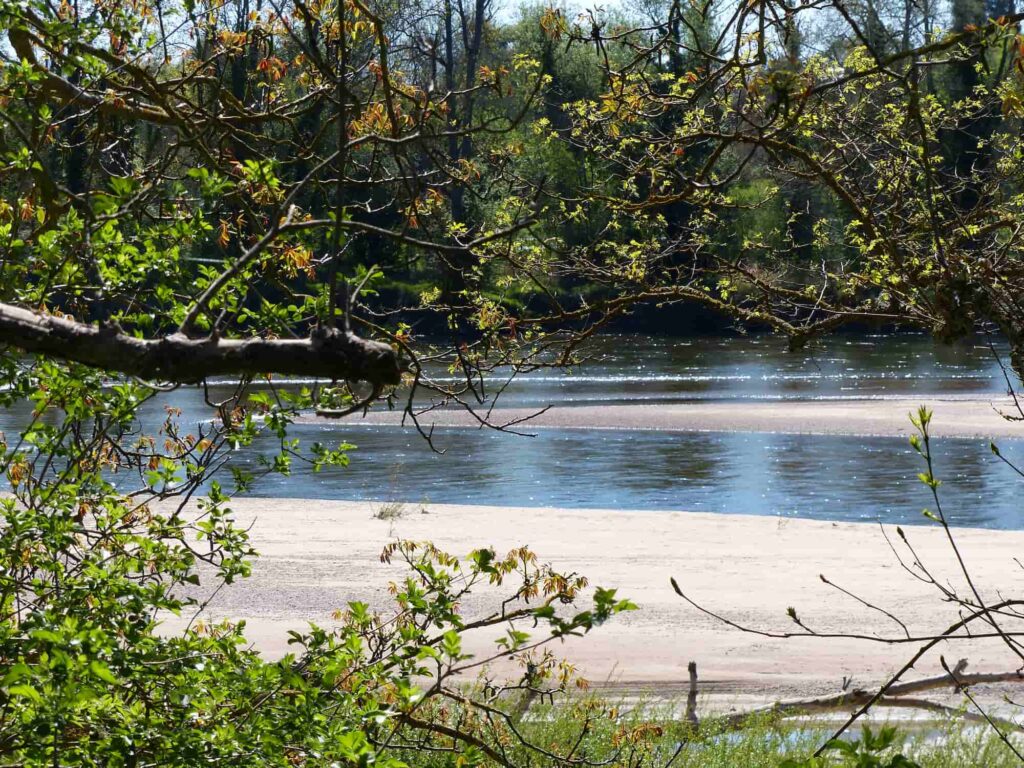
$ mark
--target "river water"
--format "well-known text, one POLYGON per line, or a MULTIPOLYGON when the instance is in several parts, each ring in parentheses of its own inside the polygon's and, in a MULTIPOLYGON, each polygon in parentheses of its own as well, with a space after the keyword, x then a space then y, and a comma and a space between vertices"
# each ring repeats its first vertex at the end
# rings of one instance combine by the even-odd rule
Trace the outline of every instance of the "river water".
MULTIPOLYGON (((834 337, 800 352, 790 353, 781 339, 769 336, 728 337, 691 339, 627 335, 601 337, 590 351, 590 359, 583 368, 569 373, 538 371, 517 380, 503 396, 503 405, 586 405, 640 402, 684 402, 690 400, 768 400, 903 396, 919 393, 951 395, 974 395, 1006 392, 1006 382, 991 348, 981 340, 949 346, 938 344, 923 335, 834 337)), ((1006 355, 1001 345, 995 345, 996 354, 1006 355)))
MULTIPOLYGON (((313 474, 298 468, 291 476, 267 476, 255 485, 253 495, 391 501, 724 512, 824 519, 919 523, 924 507, 935 507, 929 493, 916 478, 922 463, 903 438, 824 437, 753 433, 671 433, 600 430, 538 430, 533 438, 458 427, 435 432, 443 455, 433 453, 414 431, 397 427, 369 427, 347 422, 294 426, 295 435, 306 440, 354 442, 350 466, 313 474)), ((835 337, 809 350, 789 354, 781 340, 769 337, 674 339, 663 337, 612 336, 601 339, 586 367, 567 374, 543 370, 519 378, 502 396, 506 406, 586 405, 727 400, 742 408, 745 401, 806 399, 877 398, 923 394, 953 397, 996 395, 1006 392, 1005 378, 989 347, 981 341, 949 347, 922 336, 835 337)), ((987 440, 944 439, 936 442, 936 473, 942 478, 941 499, 945 513, 958 525, 1024 529, 1024 481, 992 455, 987 440)), ((200 420, 210 415, 198 388, 181 388, 148 407, 144 419, 162 419, 164 404, 182 408, 189 419, 200 420)), ((0 412, 0 428, 9 434, 25 421, 24 408, 0 412)), ((253 466, 268 442, 234 453, 234 463, 253 466)), ((1024 441, 1001 440, 1002 454, 1024 463, 1024 441)))

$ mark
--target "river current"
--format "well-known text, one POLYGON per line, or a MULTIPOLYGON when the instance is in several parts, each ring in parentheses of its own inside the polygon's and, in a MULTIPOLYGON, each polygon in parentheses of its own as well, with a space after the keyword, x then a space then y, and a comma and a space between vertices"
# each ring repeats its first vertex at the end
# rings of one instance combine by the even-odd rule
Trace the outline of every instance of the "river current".
MULTIPOLYGON (((297 466, 292 475, 263 477, 251 492, 260 496, 374 500, 379 503, 469 503, 490 505, 704 511, 854 521, 925 522, 921 509, 935 507, 929 491, 916 479, 922 462, 904 439, 715 432, 674 433, 604 430, 537 430, 532 438, 462 427, 436 430, 435 443, 444 453, 434 453, 411 428, 372 427, 346 422, 296 425, 293 434, 306 440, 353 442, 350 465, 313 474, 297 466)), ((942 346, 922 335, 837 337, 798 353, 787 352, 783 340, 770 337, 675 339, 667 337, 610 336, 600 339, 588 364, 573 372, 540 371, 518 378, 503 395, 500 405, 530 407, 702 401, 777 401, 781 409, 791 400, 900 397, 935 394, 946 398, 1002 395, 1007 381, 985 340, 942 346)), ((940 499, 946 514, 958 525, 1024 529, 1024 481, 993 455, 986 440, 945 439, 936 441, 936 473, 943 481, 940 499)), ((198 421, 211 416, 199 388, 180 388, 147 407, 143 419, 162 420, 165 404, 182 408, 186 418, 198 421)), ((25 422, 27 407, 0 412, 0 429, 11 435, 25 422)), ((236 465, 256 465, 259 453, 270 450, 269 440, 231 456, 236 465)), ((1002 454, 1024 464, 1024 440, 1000 440, 1002 454)))

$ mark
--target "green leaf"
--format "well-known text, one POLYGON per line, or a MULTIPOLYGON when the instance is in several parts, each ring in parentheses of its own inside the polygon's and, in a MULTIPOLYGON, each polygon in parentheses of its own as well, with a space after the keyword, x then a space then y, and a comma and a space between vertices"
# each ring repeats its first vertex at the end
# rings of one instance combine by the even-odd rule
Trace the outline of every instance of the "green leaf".
POLYGON ((17 697, 29 698, 36 702, 42 702, 42 697, 41 695, 33 686, 21 684, 6 689, 8 696, 17 697))
POLYGON ((90 661, 89 666, 90 672, 99 679, 110 684, 117 684, 118 680, 108 667, 98 660, 95 659, 90 661))

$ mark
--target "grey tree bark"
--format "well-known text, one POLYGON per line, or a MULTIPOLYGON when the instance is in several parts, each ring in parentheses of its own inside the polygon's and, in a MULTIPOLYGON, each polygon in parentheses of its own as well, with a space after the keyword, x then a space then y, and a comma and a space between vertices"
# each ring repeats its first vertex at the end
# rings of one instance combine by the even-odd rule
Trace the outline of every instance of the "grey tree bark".
POLYGON ((142 339, 127 334, 115 324, 96 326, 7 304, 0 303, 0 343, 34 353, 147 379, 190 384, 217 375, 277 373, 369 382, 379 386, 400 383, 401 370, 398 353, 389 345, 361 338, 350 332, 333 329, 319 329, 306 339, 225 339, 214 337, 195 339, 179 333, 155 339, 142 339))

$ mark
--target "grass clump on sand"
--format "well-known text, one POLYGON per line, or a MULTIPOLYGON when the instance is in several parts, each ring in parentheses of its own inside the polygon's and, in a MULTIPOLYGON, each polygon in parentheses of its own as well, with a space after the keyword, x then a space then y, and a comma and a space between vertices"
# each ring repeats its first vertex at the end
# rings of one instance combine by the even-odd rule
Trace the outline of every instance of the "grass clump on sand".
MULTIPOLYGON (((592 695, 581 695, 568 702, 532 706, 522 719, 496 717, 478 722, 484 742, 501 745, 499 749, 507 764, 535 768, 611 766, 626 768, 999 768, 1021 765, 1021 761, 993 730, 957 720, 941 723, 901 724, 900 728, 880 723, 848 733, 843 748, 826 750, 822 757, 813 758, 815 751, 833 735, 836 721, 819 718, 802 719, 799 723, 782 723, 766 718, 754 718, 742 729, 724 729, 710 720, 696 728, 679 715, 684 709, 671 703, 654 706, 620 706, 592 695)), ((396 756, 415 768, 451 768, 452 753, 402 750, 396 756)), ((453 706, 444 715, 464 728, 473 716, 453 706)), ((499 761, 480 755, 480 763, 500 765, 499 761)), ((500 708, 513 713, 515 706, 500 708)), ((1020 750, 1024 740, 1014 744, 1020 750)))

